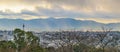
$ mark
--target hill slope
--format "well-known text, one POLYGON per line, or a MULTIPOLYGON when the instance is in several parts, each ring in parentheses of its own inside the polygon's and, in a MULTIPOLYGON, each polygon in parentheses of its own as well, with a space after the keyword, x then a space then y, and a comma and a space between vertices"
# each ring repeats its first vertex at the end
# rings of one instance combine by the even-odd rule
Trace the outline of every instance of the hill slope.
POLYGON ((90 21, 86 20, 87 21, 77 20, 69 18, 64 18, 56 19, 52 18, 48 18, 46 19, 35 19, 29 20, 15 19, 0 19, 0 29, 5 30, 11 30, 15 28, 22 28, 22 24, 25 24, 26 26, 26 30, 39 31, 41 31, 52 30, 50 31, 54 30, 63 29, 64 30, 73 29, 74 28, 78 30, 87 30, 88 29, 97 30, 101 29, 102 26, 112 27, 113 29, 113 26, 115 30, 119 30, 120 24, 120 23, 113 23, 107 24, 99 23, 94 21, 90 21))

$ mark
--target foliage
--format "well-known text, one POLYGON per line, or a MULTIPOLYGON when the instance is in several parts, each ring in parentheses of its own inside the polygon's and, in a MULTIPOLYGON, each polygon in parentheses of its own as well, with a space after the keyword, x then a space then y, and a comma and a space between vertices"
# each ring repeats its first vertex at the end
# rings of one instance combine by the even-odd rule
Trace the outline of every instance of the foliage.
POLYGON ((0 52, 15 52, 15 48, 16 48, 14 43, 11 41, 0 41, 0 52))
MULTIPOLYGON (((111 37, 112 36, 108 37, 108 35, 110 31, 106 31, 101 33, 103 34, 98 33, 96 37, 84 35, 85 36, 81 36, 80 34, 73 33, 75 32, 59 33, 61 32, 57 33, 58 37, 59 36, 58 40, 57 38, 53 39, 55 38, 48 38, 51 39, 53 41, 59 40, 61 41, 57 41, 56 44, 59 47, 55 48, 54 46, 52 47, 46 47, 44 48, 40 46, 40 41, 39 37, 38 37, 34 35, 32 34, 34 33, 27 31, 29 32, 24 31, 20 29, 16 29, 12 32, 15 32, 13 33, 14 35, 14 40, 9 41, 5 40, 0 41, 0 52, 120 52, 118 44, 119 38, 119 36, 115 36, 115 35, 111 37)), ((88 34, 90 33, 85 33, 88 34)), ((56 37, 56 33, 55 35, 56 37)))
POLYGON ((40 46, 39 43, 40 41, 38 37, 33 35, 33 33, 31 32, 26 32, 20 29, 15 29, 14 32, 14 40, 12 41, 0 41, 0 52, 43 52, 46 50, 40 46))

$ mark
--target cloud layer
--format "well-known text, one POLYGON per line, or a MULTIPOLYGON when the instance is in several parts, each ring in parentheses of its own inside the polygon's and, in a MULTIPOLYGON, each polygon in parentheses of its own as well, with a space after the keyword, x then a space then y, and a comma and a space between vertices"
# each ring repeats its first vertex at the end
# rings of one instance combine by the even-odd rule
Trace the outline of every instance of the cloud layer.
POLYGON ((40 18, 47 18, 51 17, 58 18, 74 18, 78 20, 84 19, 85 20, 91 20, 103 23, 113 23, 120 22, 119 19, 120 21, 120 14, 119 16, 120 12, 120 5, 119 7, 120 0, 0 0, 0 18, 21 19, 27 19, 25 20, 40 18))

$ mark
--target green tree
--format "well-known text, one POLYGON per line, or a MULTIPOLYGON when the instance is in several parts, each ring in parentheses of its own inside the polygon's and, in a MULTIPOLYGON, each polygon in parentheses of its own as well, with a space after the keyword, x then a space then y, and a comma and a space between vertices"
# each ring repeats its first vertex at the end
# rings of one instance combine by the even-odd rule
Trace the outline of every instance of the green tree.
POLYGON ((40 40, 39 37, 38 37, 32 34, 34 33, 30 32, 26 32, 20 29, 15 29, 14 32, 14 42, 16 46, 16 51, 19 52, 44 52, 45 51, 39 44, 40 40))
POLYGON ((74 52, 89 52, 90 51, 90 47, 84 44, 80 43, 81 44, 74 45, 74 52))
POLYGON ((0 41, 0 52, 15 52, 15 48, 16 48, 14 43, 11 41, 0 41))

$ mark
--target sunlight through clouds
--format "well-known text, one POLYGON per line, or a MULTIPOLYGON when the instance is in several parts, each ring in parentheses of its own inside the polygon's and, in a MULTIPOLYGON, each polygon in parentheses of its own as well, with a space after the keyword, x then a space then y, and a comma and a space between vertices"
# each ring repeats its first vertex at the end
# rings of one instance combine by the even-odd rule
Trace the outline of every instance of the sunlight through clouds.
POLYGON ((0 18, 9 18, 13 17, 11 18, 30 19, 45 18, 53 17, 54 18, 59 17, 64 18, 68 17, 66 18, 71 18, 75 19, 79 18, 78 20, 82 19, 83 17, 83 20, 85 16, 86 18, 84 19, 91 20, 90 17, 96 17, 92 19, 97 19, 93 21, 95 21, 105 23, 120 22, 119 20, 120 16, 119 13, 120 15, 120 5, 119 7, 120 0, 0 0, 0 18), (39 17, 41 16, 48 16, 46 17, 39 17), (114 17, 114 21, 113 19, 114 17), (111 19, 108 19, 109 18, 111 19), (104 21, 106 22, 103 22, 104 21))

